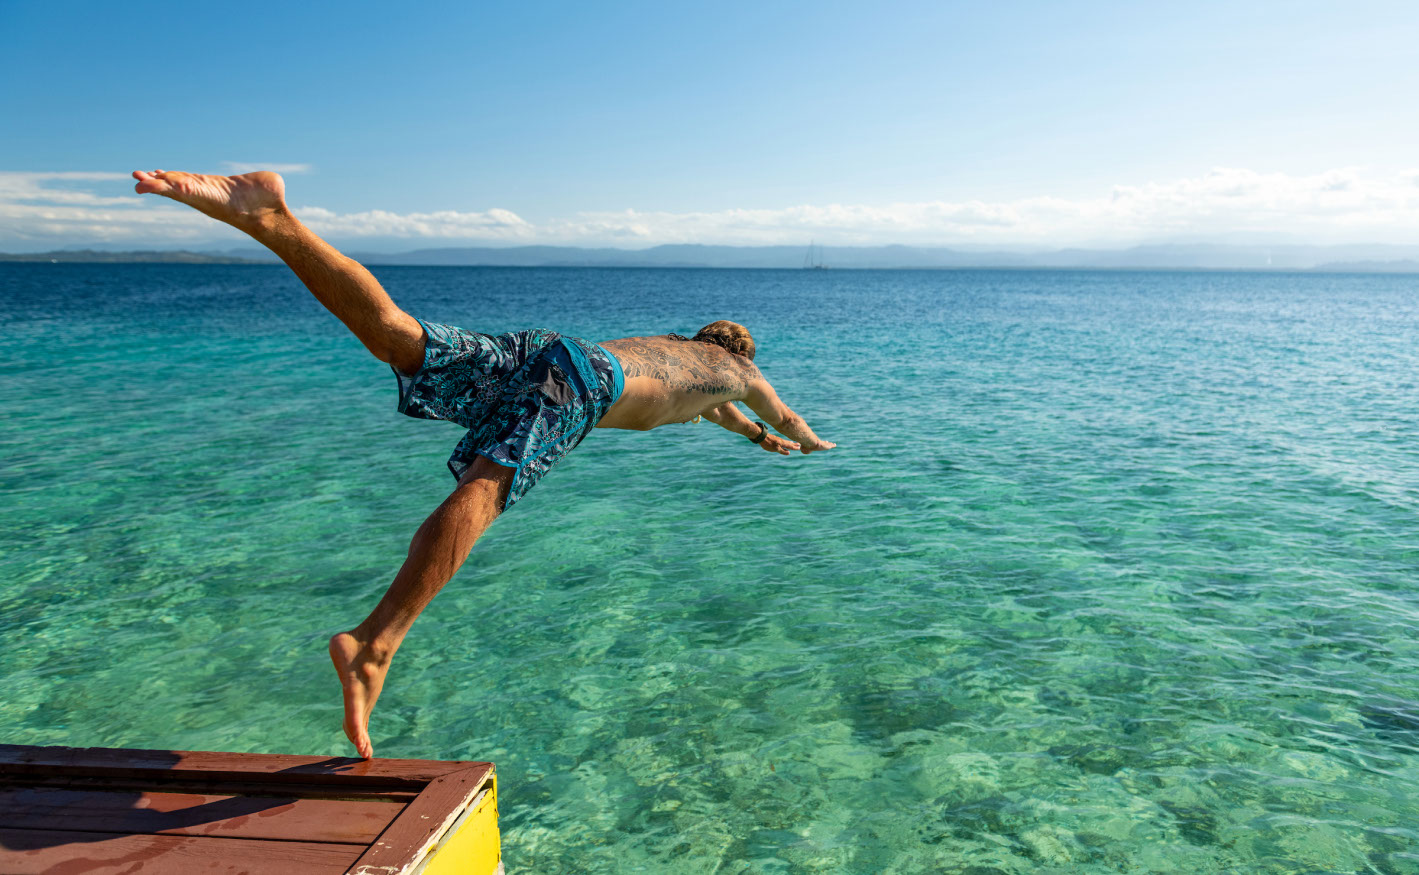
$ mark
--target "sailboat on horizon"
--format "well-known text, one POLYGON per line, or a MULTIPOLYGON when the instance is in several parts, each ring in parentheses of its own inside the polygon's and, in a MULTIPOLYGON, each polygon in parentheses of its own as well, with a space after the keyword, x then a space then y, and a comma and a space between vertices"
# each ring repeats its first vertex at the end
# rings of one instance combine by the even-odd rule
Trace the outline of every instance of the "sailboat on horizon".
POLYGON ((818 270, 824 270, 828 269, 827 265, 823 262, 822 258, 821 247, 816 247, 815 242, 810 242, 810 246, 804 260, 803 269, 818 270))

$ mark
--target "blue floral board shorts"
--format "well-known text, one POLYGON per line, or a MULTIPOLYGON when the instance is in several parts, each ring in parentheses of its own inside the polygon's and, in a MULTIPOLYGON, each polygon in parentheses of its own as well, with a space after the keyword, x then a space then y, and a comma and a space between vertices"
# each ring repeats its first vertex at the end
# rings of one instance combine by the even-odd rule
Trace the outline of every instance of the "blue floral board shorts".
POLYGON ((596 344, 541 328, 492 336, 419 320, 427 336, 424 361, 418 373, 406 376, 395 369, 400 394, 398 410, 411 417, 452 421, 468 429, 447 463, 455 478, 460 478, 478 455, 516 471, 503 507, 511 507, 559 460, 584 439, 619 396, 624 386, 623 372, 615 357, 596 344))

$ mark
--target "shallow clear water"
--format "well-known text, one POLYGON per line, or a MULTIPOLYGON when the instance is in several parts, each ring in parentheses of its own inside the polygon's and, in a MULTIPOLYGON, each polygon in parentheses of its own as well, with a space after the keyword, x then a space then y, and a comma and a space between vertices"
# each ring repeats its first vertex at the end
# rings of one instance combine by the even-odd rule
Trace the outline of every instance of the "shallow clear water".
MULTIPOLYGON (((775 458, 706 423, 643 434, 598 431, 493 528, 400 650, 371 729, 381 756, 493 759, 502 775, 504 850, 511 872, 1419 872, 1419 385, 1419 277, 1205 273, 657 271, 386 268, 375 271, 411 313, 491 332, 541 325, 593 339, 694 329, 713 318, 737 318, 756 332, 764 373, 837 451, 811 457, 775 458)), ((0 265, 0 742, 348 754, 325 637, 361 619, 396 569, 413 529, 453 484, 443 463, 460 430, 394 414, 394 379, 277 267, 0 265)))

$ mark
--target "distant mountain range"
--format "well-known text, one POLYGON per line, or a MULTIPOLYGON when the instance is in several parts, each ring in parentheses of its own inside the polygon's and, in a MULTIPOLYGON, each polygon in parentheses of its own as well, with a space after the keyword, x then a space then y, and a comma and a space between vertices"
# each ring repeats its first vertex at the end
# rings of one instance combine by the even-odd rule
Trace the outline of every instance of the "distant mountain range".
POLYGON ((274 256, 263 258, 243 257, 225 254, 192 252, 183 250, 167 251, 148 250, 138 251, 112 251, 84 249, 20 254, 0 253, 0 262, 100 263, 179 263, 202 264, 262 264, 274 261, 274 256))
MULTIPOLYGON (((831 269, 1031 269, 1252 270, 1419 273, 1419 246, 1353 245, 1326 246, 1286 245, 1155 244, 1121 249, 1064 249, 1045 251, 985 251, 932 247, 818 247, 815 259, 831 269)), ((760 268, 794 269, 804 267, 805 247, 777 246, 750 247, 676 244, 637 250, 551 246, 432 248, 400 253, 350 253, 359 260, 370 265, 561 267, 760 268)), ((124 262, 153 262, 251 264, 276 262, 275 257, 258 248, 218 251, 115 251, 88 249, 13 255, 0 253, 0 261, 117 263, 124 262)))

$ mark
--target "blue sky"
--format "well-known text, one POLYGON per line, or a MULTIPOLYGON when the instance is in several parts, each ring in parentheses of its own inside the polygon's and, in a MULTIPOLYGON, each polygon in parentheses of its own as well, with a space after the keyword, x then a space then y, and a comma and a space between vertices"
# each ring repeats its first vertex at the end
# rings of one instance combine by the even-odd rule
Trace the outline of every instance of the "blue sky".
POLYGON ((139 167, 228 172, 252 164, 285 166, 291 204, 312 226, 339 242, 389 249, 452 244, 566 243, 636 247, 662 242, 992 245, 1120 245, 1147 240, 1267 238, 1314 242, 1403 242, 1419 231, 1418 4, 1397 2, 1069 3, 430 3, 258 4, 83 3, 0 1, 0 113, 0 250, 89 244, 170 246, 236 239, 165 203, 138 201, 117 174, 139 167))

